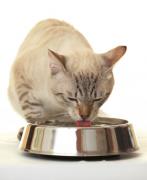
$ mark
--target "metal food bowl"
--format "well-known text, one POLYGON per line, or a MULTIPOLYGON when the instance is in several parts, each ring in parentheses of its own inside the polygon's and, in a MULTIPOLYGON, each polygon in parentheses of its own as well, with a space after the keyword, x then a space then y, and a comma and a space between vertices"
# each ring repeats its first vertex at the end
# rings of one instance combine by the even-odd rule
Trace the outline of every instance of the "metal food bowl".
POLYGON ((101 156, 105 156, 120 155, 126 153, 130 153, 136 151, 138 147, 136 139, 132 125, 125 120, 120 119, 108 118, 102 117, 104 118, 98 118, 93 123, 91 127, 76 127, 75 122, 63 122, 65 121, 50 123, 52 124, 42 125, 27 124, 24 130, 19 147, 21 150, 26 151, 30 153, 57 156, 65 156, 80 157, 101 156))

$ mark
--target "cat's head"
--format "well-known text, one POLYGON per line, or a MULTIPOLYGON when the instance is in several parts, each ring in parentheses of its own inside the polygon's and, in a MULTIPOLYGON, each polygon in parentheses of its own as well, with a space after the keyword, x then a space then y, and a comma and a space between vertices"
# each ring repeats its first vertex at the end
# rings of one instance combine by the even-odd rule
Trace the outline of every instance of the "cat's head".
POLYGON ((65 108, 73 120, 85 120, 87 119, 91 121, 95 119, 98 113, 99 109, 109 96, 113 88, 114 83, 114 79, 112 71, 113 65, 123 56, 126 51, 126 46, 119 46, 105 53, 101 54, 95 54, 90 51, 84 52, 79 52, 69 55, 60 55, 53 51, 49 50, 48 55, 49 53, 49 66, 51 71, 52 88, 52 92, 54 95, 57 103, 61 106, 65 108))

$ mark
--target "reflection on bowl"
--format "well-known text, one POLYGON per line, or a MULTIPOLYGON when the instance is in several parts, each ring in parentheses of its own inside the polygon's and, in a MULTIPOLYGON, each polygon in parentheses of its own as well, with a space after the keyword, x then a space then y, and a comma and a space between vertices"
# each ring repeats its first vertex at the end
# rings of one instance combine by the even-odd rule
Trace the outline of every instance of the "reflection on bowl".
POLYGON ((19 147, 21 150, 36 154, 41 154, 59 156, 77 156, 81 157, 90 156, 101 156, 118 155, 133 152, 138 149, 138 147, 134 132, 132 125, 125 120, 120 119, 108 118, 103 118, 101 117, 94 121, 91 127, 76 127, 74 122, 65 122, 62 119, 61 122, 53 122, 45 125, 41 125, 27 124, 24 131, 19 147))

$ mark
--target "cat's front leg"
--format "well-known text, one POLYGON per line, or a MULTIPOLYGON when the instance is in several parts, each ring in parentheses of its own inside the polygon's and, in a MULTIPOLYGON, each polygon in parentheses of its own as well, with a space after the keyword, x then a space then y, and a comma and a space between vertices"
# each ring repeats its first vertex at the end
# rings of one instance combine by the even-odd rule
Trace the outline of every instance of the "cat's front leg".
POLYGON ((25 119, 26 117, 27 122, 31 123, 40 124, 46 122, 47 117, 45 116, 47 116, 44 109, 43 104, 38 100, 32 96, 32 93, 30 93, 30 97, 29 95, 26 100, 23 102, 21 106, 24 113, 25 119))
POLYGON ((30 85, 23 83, 19 85, 17 89, 17 93, 19 101, 23 114, 23 115, 27 121, 27 122, 35 124, 41 124, 47 121, 47 115, 44 107, 42 102, 36 97, 32 87, 30 85))

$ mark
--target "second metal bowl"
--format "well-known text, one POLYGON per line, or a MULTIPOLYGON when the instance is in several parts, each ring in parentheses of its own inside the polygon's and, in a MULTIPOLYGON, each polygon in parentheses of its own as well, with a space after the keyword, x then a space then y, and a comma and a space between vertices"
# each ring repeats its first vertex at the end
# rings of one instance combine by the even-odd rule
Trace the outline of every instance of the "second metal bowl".
POLYGON ((29 124, 25 127, 21 141, 19 147, 21 150, 26 151, 30 153, 39 154, 59 156, 72 156, 76 157, 95 156, 101 156, 118 155, 135 151, 139 148, 138 147, 136 139, 132 125, 125 120, 120 119, 108 118, 98 118, 91 127, 76 127, 74 123, 70 122, 58 122, 46 125, 39 125, 29 124))

